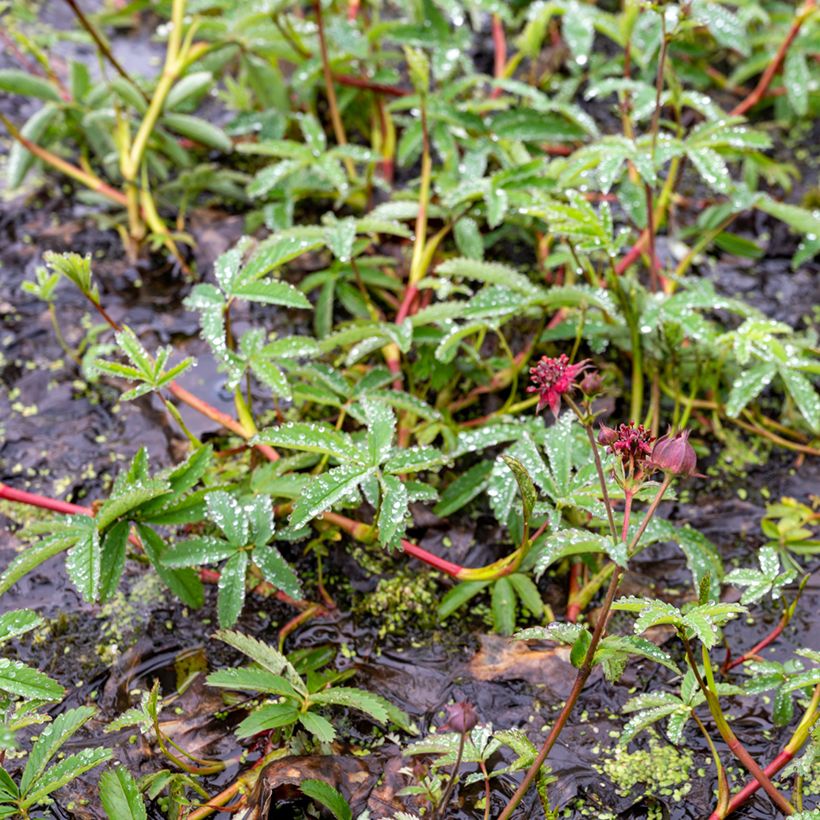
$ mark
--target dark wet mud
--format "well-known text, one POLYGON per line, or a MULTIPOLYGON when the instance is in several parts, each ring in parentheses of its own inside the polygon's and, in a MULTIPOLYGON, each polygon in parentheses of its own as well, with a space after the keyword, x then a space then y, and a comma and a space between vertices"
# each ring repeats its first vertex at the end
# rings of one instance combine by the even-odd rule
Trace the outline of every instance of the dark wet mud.
MULTIPOLYGON (((2 266, 2 334, 0 338, 0 474, 8 484, 87 505, 103 495, 115 474, 140 446, 146 446, 156 467, 171 463, 185 446, 158 405, 147 399, 120 405, 117 389, 101 380, 87 387, 78 369, 57 345, 44 305, 19 289, 48 249, 92 252, 104 300, 113 316, 158 343, 169 343, 204 359, 187 385, 229 412, 230 403, 196 336, 196 319, 179 305, 188 285, 165 263, 128 264, 115 233, 100 230, 89 216, 46 194, 9 204, 0 210, 0 262, 2 266)), ((357 670, 353 682, 388 697, 411 714, 422 732, 442 723, 442 707, 456 699, 474 702, 481 720, 498 728, 525 727, 533 741, 543 737, 571 686, 575 673, 562 650, 526 646, 490 634, 480 614, 385 635, 384 622, 358 606, 379 580, 341 550, 328 561, 329 589, 339 589, 339 608, 330 616, 313 620, 288 639, 287 649, 326 645, 338 648, 336 666, 357 670)), ((173 692, 188 675, 238 660, 210 638, 215 622, 213 589, 202 612, 187 612, 137 563, 129 563, 121 592, 105 607, 86 606, 72 589, 58 557, 22 580, 0 602, 2 610, 31 606, 47 618, 47 626, 34 642, 23 641, 12 649, 71 689, 64 708, 94 701, 101 713, 78 743, 109 743, 138 776, 164 766, 148 744, 129 730, 103 736, 102 726, 136 702, 135 693, 160 681, 163 693, 173 692)), ((630 697, 662 682, 674 691, 672 675, 646 663, 631 663, 618 686, 594 676, 550 759, 557 781, 551 788, 551 800, 571 817, 703 818, 712 810, 715 782, 708 752, 700 736, 690 728, 685 739, 691 756, 682 782, 659 786, 637 786, 628 794, 611 780, 613 749, 623 723, 618 709, 630 697)), ((697 527, 718 545, 726 563, 749 560, 763 541, 759 526, 767 501, 787 494, 805 502, 818 490, 819 465, 773 450, 760 466, 745 465, 738 476, 692 483, 679 501, 663 505, 662 515, 697 527)), ((371 725, 349 716, 344 736, 372 753, 354 757, 351 746, 339 744, 333 756, 281 761, 266 770, 260 785, 275 808, 270 817, 301 817, 304 808, 293 785, 295 771, 331 774, 359 812, 369 807, 373 817, 388 817, 403 804, 394 793, 412 781, 412 765, 391 736, 374 735, 371 725)), ((239 773, 242 748, 231 733, 232 720, 221 717, 222 697, 204 685, 201 673, 162 719, 175 740, 197 756, 231 761, 225 771, 208 779, 207 790, 215 794, 239 773)), ((446 537, 453 557, 472 564, 497 558, 492 522, 478 512, 446 523, 422 516, 413 535, 428 548, 438 549, 446 537)), ((685 562, 673 545, 660 545, 642 552, 624 583, 623 592, 685 600, 691 585, 685 562)), ((786 736, 769 725, 770 709, 757 698, 735 698, 730 709, 734 728, 757 760, 767 761, 778 752, 786 736)), ((799 647, 819 649, 820 573, 809 580, 795 620, 764 656, 784 661, 799 647)), ((240 234, 242 224, 234 217, 207 212, 194 218, 203 269, 240 234)), ((257 598, 246 610, 237 628, 270 640, 293 613, 274 600, 257 598)), ((96 318, 72 289, 60 285, 56 306, 69 345, 77 345, 96 318)), ((54 817, 97 818, 91 774, 61 792, 54 817)), ((735 651, 750 647, 776 623, 780 613, 772 603, 755 623, 734 622, 725 633, 735 651)), ((17 532, 30 513, 7 505, 1 509, 0 562, 7 563, 21 546, 17 532)), ((465 788, 448 817, 480 818, 484 811, 470 808, 483 793, 481 783, 465 788)), ((565 577, 546 578, 541 584, 545 599, 560 614, 565 601, 565 577)), ((516 783, 507 775, 494 781, 490 817, 499 813, 516 783)), ((774 816, 767 798, 758 797, 736 816, 756 820, 774 816)), ((792 293, 795 278, 782 264, 779 272, 767 272, 767 286, 792 293)), ((715 270, 720 285, 734 289, 745 272, 726 263, 715 270)), ((396 558, 383 571, 415 574, 420 567, 396 558)), ((213 423, 190 416, 197 435, 216 435, 213 423)), ((541 816, 531 799, 516 816, 541 816)), ((251 765, 263 751, 253 748, 240 765, 251 765)), ((272 312, 270 322, 291 321, 272 312)), ((434 596, 445 590, 433 583, 434 596)))

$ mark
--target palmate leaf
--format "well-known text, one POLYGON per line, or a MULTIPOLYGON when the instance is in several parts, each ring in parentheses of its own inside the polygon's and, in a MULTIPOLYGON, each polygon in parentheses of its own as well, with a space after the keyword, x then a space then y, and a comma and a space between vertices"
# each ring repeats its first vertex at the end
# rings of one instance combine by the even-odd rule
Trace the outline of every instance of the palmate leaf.
POLYGON ((146 808, 136 780, 124 766, 117 765, 107 770, 100 776, 100 799, 109 820, 146 820, 147 816, 146 808))
POLYGON ((306 524, 312 519, 331 509, 335 504, 351 494, 363 482, 375 473, 375 468, 343 464, 321 475, 308 485, 295 503, 290 518, 290 524, 293 529, 298 529, 306 524))

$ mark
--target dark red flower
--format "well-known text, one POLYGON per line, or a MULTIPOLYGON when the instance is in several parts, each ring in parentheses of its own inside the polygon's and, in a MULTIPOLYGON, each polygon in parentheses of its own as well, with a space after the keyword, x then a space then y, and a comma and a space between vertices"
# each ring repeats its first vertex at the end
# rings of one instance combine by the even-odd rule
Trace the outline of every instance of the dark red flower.
POLYGON ((666 435, 656 442, 651 454, 651 464, 658 469, 675 475, 686 476, 699 475, 695 472, 697 461, 696 454, 692 446, 688 441, 690 430, 684 430, 672 435, 671 429, 666 435))
POLYGON ((553 414, 557 417, 560 407, 561 396, 570 392, 575 386, 575 380, 588 366, 587 360, 571 365, 565 353, 556 358, 552 358, 545 356, 530 370, 532 384, 527 388, 527 392, 540 394, 537 409, 539 413, 545 406, 549 406, 553 414))
POLYGON ((466 701, 461 701, 444 707, 448 718, 442 728, 457 732, 461 734, 465 734, 473 729, 478 724, 478 716, 473 705, 466 701))
POLYGON ((627 424, 620 424, 617 429, 602 426, 598 439, 600 443, 607 445, 610 452, 619 455, 625 468, 634 472, 635 468, 641 466, 652 453, 652 443, 654 439, 649 431, 640 424, 636 425, 631 421, 627 424))

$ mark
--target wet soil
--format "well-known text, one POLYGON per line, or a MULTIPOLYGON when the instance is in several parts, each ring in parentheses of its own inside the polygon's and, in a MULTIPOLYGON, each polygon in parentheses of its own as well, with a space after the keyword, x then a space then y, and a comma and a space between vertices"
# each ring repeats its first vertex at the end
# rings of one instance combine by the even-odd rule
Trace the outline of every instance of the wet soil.
MULTIPOLYGON (((119 405, 116 388, 101 381, 86 387, 77 367, 57 346, 44 305, 20 289, 48 249, 92 251, 104 301, 114 317, 160 343, 170 343, 204 359, 188 385, 228 412, 230 405, 197 337, 195 318, 179 306, 187 286, 170 268, 128 264, 115 233, 100 231, 88 215, 46 192, 31 200, 8 203, 0 211, 0 258, 2 282, 0 475, 11 485, 86 504, 103 495, 114 475, 141 445, 147 448, 156 467, 171 463, 185 446, 159 407, 148 399, 119 405)), ((159 679, 165 692, 173 691, 186 668, 210 668, 237 660, 209 639, 215 623, 212 590, 204 611, 189 612, 151 582, 139 565, 129 565, 121 594, 106 608, 84 605, 72 588, 57 557, 21 581, 0 602, 0 608, 34 607, 49 623, 34 645, 24 640, 13 650, 70 687, 64 708, 93 700, 101 712, 83 743, 110 743, 138 775, 161 766, 144 742, 126 743, 128 732, 101 736, 101 727, 134 702, 133 692, 159 679)), ((562 652, 528 649, 487 633, 480 621, 451 619, 442 629, 383 638, 372 619, 351 616, 348 605, 376 582, 341 552, 329 561, 330 589, 336 580, 353 579, 353 587, 334 616, 314 620, 288 640, 288 649, 326 644, 344 648, 336 664, 356 668, 355 682, 392 699, 413 716, 422 732, 441 723, 443 706, 454 700, 473 701, 482 720, 498 728, 525 727, 536 742, 550 725, 575 676, 562 652)), ((579 702, 577 714, 550 759, 558 780, 550 792, 555 805, 573 807, 568 816, 578 818, 612 810, 619 817, 646 817, 650 806, 662 805, 664 818, 704 818, 711 808, 714 785, 707 751, 699 735, 689 731, 686 742, 707 776, 693 778, 691 791, 679 802, 660 795, 643 801, 640 788, 623 797, 599 768, 623 725, 618 709, 628 697, 658 684, 658 669, 645 663, 631 663, 618 686, 594 676, 579 702)), ((697 527, 717 544, 726 562, 750 560, 761 541, 759 523, 767 501, 787 494, 805 502, 818 487, 819 465, 774 450, 766 463, 728 480, 694 482, 680 502, 665 504, 661 514, 697 527)), ((222 703, 199 682, 186 692, 167 718, 178 742, 207 758, 236 759, 241 749, 222 720, 215 717, 222 703)), ((677 549, 667 544, 643 552, 625 582, 624 591, 672 596, 689 587, 689 573, 677 549)), ((422 544, 435 550, 448 536, 453 556, 470 564, 495 558, 488 518, 474 515, 413 531, 422 544)), ((397 769, 406 764, 392 739, 382 739, 375 753, 360 760, 372 789, 361 793, 358 809, 370 805, 375 817, 398 804, 392 793, 410 780, 397 769), (376 786, 381 770, 390 775, 376 786)), ((767 709, 758 698, 738 698, 731 707, 735 730, 758 760, 768 760, 779 750, 785 734, 770 729, 767 709)), ((815 614, 820 610, 820 574, 814 573, 794 621, 765 656, 785 661, 799 647, 820 648, 815 614)), ((203 269, 240 234, 241 223, 226 215, 203 213, 193 219, 203 269)), ((238 627, 269 640, 293 613, 272 600, 255 599, 238 627)), ((78 344, 93 316, 72 288, 59 286, 56 308, 69 344, 78 344)), ((750 647, 777 622, 779 611, 771 604, 756 623, 732 623, 726 635, 733 648, 750 647)), ((60 817, 98 817, 92 806, 77 808, 90 795, 94 778, 90 776, 65 790, 53 812, 60 817)), ((280 817, 301 815, 285 772, 265 773, 280 817)), ((25 515, 6 506, 0 538, 0 563, 6 563, 22 545, 16 531, 25 515)), ((500 811, 515 783, 506 776, 494 782, 491 816, 500 811)), ((759 797, 736 816, 753 820, 773 817, 767 798, 759 797)), ((778 273, 770 264, 766 286, 788 290, 796 284, 783 263, 778 273)), ((546 579, 543 593, 561 612, 565 578, 546 579)), ((744 272, 723 261, 715 269, 720 285, 731 288, 744 272)), ((351 750, 340 746, 334 758, 302 761, 305 772, 347 759, 351 750)), ((240 766, 235 762, 207 784, 211 794, 230 781, 240 766)), ((372 744, 371 727, 353 723, 347 736, 372 744)), ((190 417, 198 435, 216 434, 209 421, 190 417)), ((475 785, 461 795, 468 808, 481 793, 475 785)), ((342 765, 337 773, 343 790, 352 776, 342 765)), ((532 800, 517 816, 540 816, 532 800)), ((483 813, 466 808, 449 816, 480 817, 483 813)), ((674 689, 675 681, 664 672, 663 683, 674 689)), ((293 321, 271 314, 270 322, 293 321)))
MULTIPOLYGON (((44 304, 20 290, 48 249, 92 252, 104 302, 115 319, 127 322, 147 343, 169 343, 201 362, 182 383, 228 413, 233 406, 197 335, 197 318, 180 307, 189 285, 161 260, 130 264, 116 232, 99 229, 90 210, 70 203, 61 190, 49 185, 42 192, 0 204, 0 480, 14 486, 87 505, 104 495, 113 477, 140 447, 147 447, 154 467, 171 464, 186 446, 158 404, 147 398, 120 405, 117 389, 101 380, 89 385, 57 343, 44 304)), ((173 691, 189 672, 235 663, 238 659, 210 638, 216 622, 212 589, 203 610, 191 613, 153 583, 140 564, 128 565, 121 594, 106 608, 85 605, 72 588, 57 557, 25 578, 0 600, 0 611, 31 606, 48 620, 36 638, 14 644, 11 651, 61 681, 70 691, 62 709, 93 701, 101 711, 77 745, 107 744, 139 776, 165 765, 144 740, 131 741, 130 731, 102 735, 103 726, 135 702, 134 692, 160 681, 164 693, 173 691)), ((382 637, 377 620, 352 614, 353 605, 376 581, 341 550, 329 559, 329 584, 348 582, 334 614, 311 621, 288 640, 287 650, 328 644, 340 649, 335 665, 357 670, 353 683, 384 695, 409 712, 422 732, 442 723, 442 707, 456 699, 474 702, 480 718, 497 728, 524 727, 535 742, 544 737, 575 676, 564 651, 524 646, 490 634, 479 618, 452 618, 440 628, 382 637)), ((640 787, 624 797, 599 769, 624 725, 618 711, 627 698, 661 684, 674 691, 677 682, 653 665, 633 661, 617 686, 595 674, 582 695, 577 711, 550 758, 557 781, 550 789, 551 800, 573 820, 610 814, 638 820, 659 808, 662 818, 685 820, 707 817, 713 805, 716 780, 702 736, 690 728, 685 739, 694 756, 691 790, 681 799, 657 793, 645 798, 640 787)), ((682 501, 663 505, 661 515, 698 527, 717 545, 725 562, 748 562, 763 541, 759 526, 767 501, 787 495, 806 502, 820 485, 819 463, 774 450, 762 466, 744 466, 737 475, 717 481, 694 481, 682 501)), ((261 779, 273 797, 270 817, 302 817, 304 809, 293 789, 294 776, 331 776, 352 798, 354 813, 370 807, 372 818, 389 817, 401 805, 394 793, 412 780, 398 769, 410 765, 392 736, 374 736, 370 726, 349 715, 344 736, 373 749, 369 757, 354 756, 350 745, 336 745, 333 756, 302 758, 271 766, 261 779)), ((740 225, 741 232, 771 231, 766 260, 753 263, 726 256, 701 267, 724 292, 743 296, 774 318, 791 322, 820 295, 818 268, 807 265, 794 274, 788 267, 795 240, 768 221, 740 225)), ((163 727, 192 754, 230 761, 225 771, 207 780, 207 790, 214 795, 262 753, 253 747, 239 766, 240 746, 221 714, 223 701, 203 685, 201 674, 163 717, 163 727)), ((690 577, 680 553, 671 545, 658 545, 641 554, 624 584, 624 591, 674 597, 690 587, 690 577)), ((450 539, 453 558, 475 564, 496 558, 485 520, 478 511, 441 526, 418 527, 412 534, 431 549, 450 539)), ((796 617, 764 657, 785 661, 801 646, 820 650, 820 573, 815 561, 796 617)), ((771 728, 769 707, 759 698, 736 698, 731 707, 734 728, 756 760, 770 761, 789 734, 771 728)), ((199 271, 209 271, 214 258, 242 234, 241 217, 202 210, 191 217, 199 271)), ((76 346, 99 320, 76 291, 61 284, 55 307, 68 343, 76 346)), ((237 628, 271 641, 293 612, 273 599, 253 598, 237 628)), ((51 813, 58 818, 98 818, 92 774, 62 791, 51 813)), ((771 603, 756 622, 735 621, 725 633, 735 651, 752 646, 776 624, 780 611, 771 603)), ((29 513, 0 506, 0 565, 5 565, 23 545, 19 532, 29 513)), ((472 807, 482 790, 479 783, 463 790, 447 817, 480 818, 484 813, 472 807)), ((775 816, 767 797, 758 796, 736 815, 741 820, 767 820, 775 816)), ((565 578, 545 578, 541 591, 560 615, 565 598, 565 578)), ((495 780, 489 816, 497 816, 516 784, 507 776, 495 780)), ((192 431, 205 438, 218 434, 217 426, 183 409, 192 431)), ((298 327, 298 317, 262 310, 271 327, 298 327)), ((531 795, 515 817, 543 816, 531 795)))

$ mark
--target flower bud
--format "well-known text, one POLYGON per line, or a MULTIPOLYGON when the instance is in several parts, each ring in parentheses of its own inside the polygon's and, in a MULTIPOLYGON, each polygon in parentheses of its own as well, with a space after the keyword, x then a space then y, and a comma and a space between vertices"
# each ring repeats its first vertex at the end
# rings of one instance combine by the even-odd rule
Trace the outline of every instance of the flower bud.
POLYGON ((619 438, 618 431, 601 423, 597 439, 598 443, 604 446, 611 447, 619 438))
POLYGON ((586 374, 579 384, 579 387, 586 396, 594 396, 601 392, 603 384, 603 379, 599 372, 593 370, 586 373, 586 374))
POLYGON ((696 454, 692 446, 688 441, 690 430, 685 430, 674 434, 670 432, 665 436, 657 441, 652 451, 651 460, 653 466, 668 473, 683 476, 689 476, 696 475, 695 471, 697 459, 696 454))
POLYGON ((465 734, 473 729, 478 723, 478 716, 473 705, 466 701, 460 701, 446 707, 447 720, 442 728, 446 728, 461 734, 465 734))

